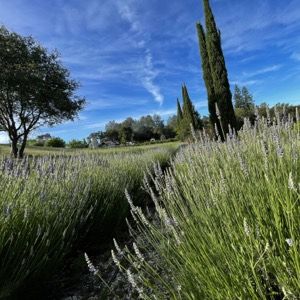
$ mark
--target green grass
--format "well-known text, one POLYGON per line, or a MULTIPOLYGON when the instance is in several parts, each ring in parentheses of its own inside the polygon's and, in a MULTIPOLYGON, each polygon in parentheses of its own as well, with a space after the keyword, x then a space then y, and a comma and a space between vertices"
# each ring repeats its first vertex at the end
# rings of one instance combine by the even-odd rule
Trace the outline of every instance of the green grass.
POLYGON ((0 298, 8 295, 19 287, 25 285, 29 286, 33 280, 39 281, 45 276, 49 276, 63 261, 66 256, 77 242, 84 239, 87 232, 108 226, 110 232, 122 222, 128 213, 128 205, 124 195, 125 188, 134 193, 140 189, 146 167, 152 169, 153 162, 159 162, 165 165, 177 148, 179 144, 167 144, 165 145, 136 148, 96 150, 70 151, 63 152, 53 150, 55 155, 47 155, 39 149, 31 148, 27 152, 35 157, 23 161, 13 160, 4 155, 0 160, 1 173, 0 180, 0 298))
POLYGON ((156 208, 156 215, 147 221, 141 211, 132 205, 132 213, 137 221, 137 229, 131 231, 144 258, 140 256, 138 251, 125 251, 125 257, 120 254, 116 257, 121 261, 122 270, 135 290, 144 299, 267 299, 300 299, 300 161, 300 133, 291 123, 283 123, 278 119, 272 126, 268 126, 266 121, 262 120, 253 128, 246 126, 237 139, 230 140, 225 143, 211 142, 203 136, 198 143, 188 146, 178 153, 171 167, 163 176, 159 174, 155 180, 156 192, 149 189, 156 208))
MULTIPOLYGON (((53 155, 58 154, 56 155, 69 154, 80 154, 84 153, 89 154, 93 154, 97 153, 102 154, 107 154, 125 152, 131 153, 136 152, 140 152, 146 150, 154 149, 163 146, 172 146, 177 147, 182 143, 178 142, 167 142, 165 143, 161 143, 146 145, 122 146, 94 149, 79 149, 63 148, 45 147, 33 146, 27 145, 25 152, 25 156, 36 156, 53 155)), ((0 155, 10 155, 11 150, 9 145, 5 144, 0 144, 0 155)))

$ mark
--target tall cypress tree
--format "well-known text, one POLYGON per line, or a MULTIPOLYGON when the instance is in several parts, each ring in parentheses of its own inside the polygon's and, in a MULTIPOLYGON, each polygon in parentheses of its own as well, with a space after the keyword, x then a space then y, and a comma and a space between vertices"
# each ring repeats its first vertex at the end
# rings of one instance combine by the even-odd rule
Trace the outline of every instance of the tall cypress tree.
POLYGON ((203 77, 206 86, 208 101, 208 107, 210 118, 212 125, 216 124, 217 126, 218 131, 221 136, 222 140, 224 140, 224 137, 222 135, 222 131, 219 120, 216 113, 216 104, 217 100, 215 95, 213 81, 211 71, 211 67, 209 61, 208 53, 207 49, 205 32, 204 31, 203 26, 199 23, 196 24, 197 29, 200 49, 200 54, 202 63, 203 77))
POLYGON ((218 106, 221 116, 221 122, 225 133, 229 132, 229 124, 232 128, 236 128, 236 120, 233 106, 232 102, 232 98, 225 61, 221 45, 221 35, 216 25, 214 17, 208 0, 204 0, 204 8, 206 28, 206 44, 210 67, 212 80, 213 80, 214 91, 218 106))

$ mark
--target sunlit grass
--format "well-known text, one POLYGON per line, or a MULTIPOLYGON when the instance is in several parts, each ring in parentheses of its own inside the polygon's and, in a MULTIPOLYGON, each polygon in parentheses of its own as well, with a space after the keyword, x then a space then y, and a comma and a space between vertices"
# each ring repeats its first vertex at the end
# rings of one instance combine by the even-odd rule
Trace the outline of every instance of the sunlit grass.
MULTIPOLYGON (((56 155, 68 154, 66 155, 82 153, 93 154, 97 153, 102 154, 106 154, 125 152, 131 153, 134 152, 141 152, 147 150, 158 148, 162 146, 178 146, 182 143, 178 142, 167 142, 160 144, 161 143, 155 144, 155 143, 148 145, 121 146, 111 147, 103 147, 96 149, 82 149, 60 148, 48 147, 32 146, 28 145, 25 151, 25 155, 30 156, 36 156, 53 155, 58 154, 56 155)), ((0 155, 9 155, 11 150, 9 144, 0 144, 0 155)))

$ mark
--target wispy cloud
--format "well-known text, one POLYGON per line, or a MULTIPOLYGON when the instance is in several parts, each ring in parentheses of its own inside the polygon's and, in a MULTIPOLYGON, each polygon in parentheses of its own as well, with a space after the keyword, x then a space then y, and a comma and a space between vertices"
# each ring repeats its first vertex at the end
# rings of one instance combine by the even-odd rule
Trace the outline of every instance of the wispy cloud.
POLYGON ((120 15, 124 20, 128 21, 131 27, 131 31, 136 32, 136 43, 137 47, 143 49, 144 63, 143 68, 139 70, 138 75, 140 78, 142 84, 146 89, 149 93, 153 95, 155 101, 162 105, 164 100, 164 96, 162 94, 159 86, 155 82, 158 73, 154 66, 153 61, 153 57, 151 51, 147 45, 147 37, 145 33, 142 29, 142 25, 140 21, 139 23, 138 17, 134 10, 132 6, 137 3, 134 1, 128 1, 127 3, 123 1, 118 2, 118 7, 120 15))
POLYGON ((103 129, 108 122, 106 121, 104 122, 97 122, 84 125, 85 128, 88 129, 99 129, 99 130, 103 129))
POLYGON ((230 81, 231 86, 232 85, 247 86, 251 86, 256 85, 262 83, 262 81, 260 80, 233 80, 235 81, 230 81))
POLYGON ((156 102, 157 102, 161 105, 163 104, 164 98, 160 90, 160 87, 154 83, 154 79, 155 79, 157 75, 157 71, 154 68, 152 60, 152 56, 150 51, 148 48, 146 51, 145 61, 144 74, 141 79, 144 86, 153 96, 156 102))
POLYGON ((291 58, 297 61, 300 61, 300 52, 293 52, 291 56, 291 58))
POLYGON ((217 21, 222 33, 222 38, 224 47, 228 53, 235 54, 241 52, 247 52, 255 50, 262 50, 277 44, 282 48, 286 46, 290 47, 294 47, 295 43, 295 39, 288 45, 285 40, 291 35, 295 35, 299 27, 300 15, 300 8, 298 0, 290 0, 286 1, 276 0, 252 1, 242 0, 231 0, 229 6, 227 1, 219 1, 214 7, 217 17, 217 21), (224 10, 226 10, 226 14, 223 14, 224 10), (242 16, 237 19, 236 16, 242 16))
POLYGON ((88 100, 87 105, 86 111, 88 112, 91 111, 107 109, 122 109, 132 107, 137 108, 137 107, 146 105, 149 101, 148 99, 136 98, 132 96, 124 96, 109 94, 111 95, 104 95, 100 98, 92 100, 88 100))
POLYGON ((257 86, 262 84, 266 79, 261 75, 265 75, 269 73, 275 73, 283 67, 283 65, 277 64, 273 64, 275 65, 268 66, 261 68, 259 68, 250 72, 246 71, 241 72, 238 77, 236 76, 234 77, 238 79, 230 80, 230 84, 232 85, 247 86, 252 86, 257 87, 257 86))
POLYGON ((142 33, 141 29, 141 25, 139 21, 138 22, 138 17, 134 10, 132 9, 132 5, 136 4, 134 3, 136 2, 131 0, 129 1, 116 1, 118 9, 120 15, 123 19, 128 21, 131 27, 131 30, 137 33, 142 33))
POLYGON ((273 65, 271 66, 270 66, 256 70, 252 72, 243 72, 243 74, 244 76, 249 78, 250 77, 254 77, 260 75, 262 75, 268 73, 277 71, 281 69, 282 67, 282 65, 273 65))
POLYGON ((171 116, 172 115, 176 114, 176 109, 168 109, 164 110, 156 110, 151 112, 151 115, 159 115, 163 117, 171 116))

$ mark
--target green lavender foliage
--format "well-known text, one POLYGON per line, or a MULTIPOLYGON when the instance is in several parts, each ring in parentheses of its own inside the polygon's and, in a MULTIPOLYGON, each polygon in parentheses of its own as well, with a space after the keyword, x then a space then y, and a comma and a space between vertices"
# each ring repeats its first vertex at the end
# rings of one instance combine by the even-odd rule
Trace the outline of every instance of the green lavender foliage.
POLYGON ((237 138, 231 139, 224 143, 214 142, 203 136, 194 144, 187 146, 178 153, 171 167, 163 175, 161 171, 156 171, 155 192, 147 182, 145 185, 151 194, 156 210, 156 214, 149 219, 131 203, 131 210, 137 225, 136 229, 130 228, 136 244, 132 251, 125 249, 127 255, 120 257, 122 273, 130 270, 130 281, 134 290, 145 299, 266 299, 300 299, 300 165, 299 161, 300 145, 300 132, 291 119, 286 117, 281 119, 278 113, 270 126, 268 119, 258 119, 253 128, 248 120, 237 138))
POLYGON ((0 298, 5 297, 21 286, 27 285, 34 280, 40 280, 45 276, 50 275, 62 262, 74 244, 83 239, 88 231, 102 228, 105 224, 111 231, 124 220, 128 213, 128 204, 124 196, 125 187, 134 193, 138 190, 142 182, 144 170, 151 167, 155 160, 165 165, 179 144, 167 144, 163 146, 136 147, 128 150, 89 151, 67 152, 65 154, 30 158, 21 161, 13 160, 4 156, 0 160, 1 173, 0 180, 0 298))

